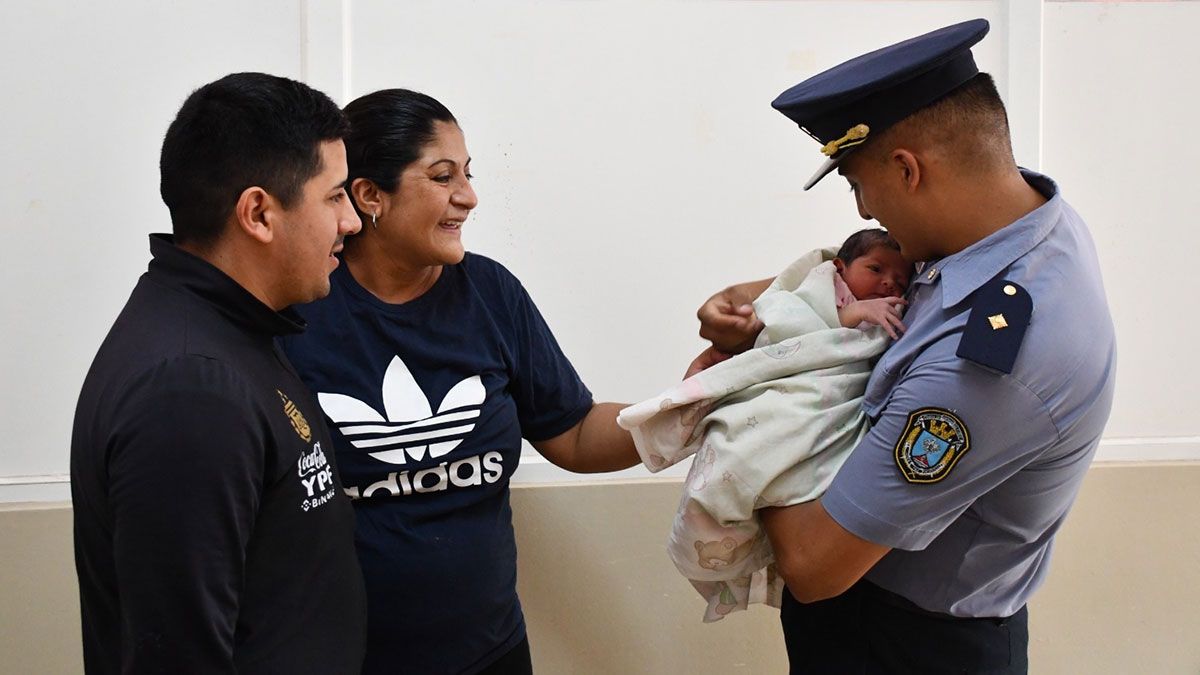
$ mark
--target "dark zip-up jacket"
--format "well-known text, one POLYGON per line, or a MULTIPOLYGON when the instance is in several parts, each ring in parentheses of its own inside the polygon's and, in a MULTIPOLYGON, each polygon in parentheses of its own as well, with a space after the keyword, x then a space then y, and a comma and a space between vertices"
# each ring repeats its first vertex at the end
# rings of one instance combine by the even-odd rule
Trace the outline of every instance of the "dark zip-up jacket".
POLYGON ((174 246, 166 235, 151 235, 153 259, 101 347, 85 380, 75 415, 71 453, 77 571, 80 584, 85 667, 88 673, 357 673, 362 662, 366 600, 353 544, 353 514, 336 472, 333 449, 319 407, 274 342, 276 336, 303 330, 303 323, 289 311, 275 312, 214 266, 174 246))

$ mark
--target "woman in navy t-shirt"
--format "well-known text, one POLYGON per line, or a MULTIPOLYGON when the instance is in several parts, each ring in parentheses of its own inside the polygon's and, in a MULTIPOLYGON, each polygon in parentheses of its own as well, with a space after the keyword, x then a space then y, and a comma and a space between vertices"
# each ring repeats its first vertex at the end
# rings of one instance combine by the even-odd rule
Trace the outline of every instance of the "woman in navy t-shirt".
POLYGON ((346 140, 351 194, 365 224, 360 234, 346 240, 342 262, 331 278, 332 291, 326 299, 300 308, 309 330, 283 342, 289 358, 318 397, 333 433, 344 486, 356 504, 358 553, 367 584, 369 611, 366 673, 527 673, 532 671, 523 617, 516 593, 516 555, 508 483, 518 463, 523 437, 555 465, 578 472, 610 471, 631 466, 638 461, 631 437, 614 423, 620 404, 594 402, 520 282, 498 262, 464 251, 460 230, 477 203, 464 136, 452 114, 434 98, 396 88, 365 95, 345 107, 354 131, 346 140))

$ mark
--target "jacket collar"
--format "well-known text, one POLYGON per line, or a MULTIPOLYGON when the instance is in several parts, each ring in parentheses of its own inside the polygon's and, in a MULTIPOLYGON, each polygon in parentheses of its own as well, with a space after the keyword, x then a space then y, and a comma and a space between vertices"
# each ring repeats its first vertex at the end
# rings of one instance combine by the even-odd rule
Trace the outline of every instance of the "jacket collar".
POLYGON ((272 336, 299 333, 305 329, 305 322, 289 307, 278 313, 264 304, 232 278, 210 263, 176 246, 172 236, 167 234, 150 234, 150 248, 153 258, 148 268, 148 274, 156 280, 195 295, 231 321, 247 331, 272 336))

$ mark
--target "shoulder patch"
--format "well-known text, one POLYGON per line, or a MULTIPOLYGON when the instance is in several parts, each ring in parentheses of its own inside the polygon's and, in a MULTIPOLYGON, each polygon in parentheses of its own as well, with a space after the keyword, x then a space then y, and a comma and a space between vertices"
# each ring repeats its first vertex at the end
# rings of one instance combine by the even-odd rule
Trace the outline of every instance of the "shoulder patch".
POLYGON ((1026 290, 1016 283, 1002 279, 996 279, 982 287, 975 295, 970 314, 957 351, 957 356, 1007 374, 1011 373, 1032 313, 1032 299, 1026 290))
POLYGON ((277 393, 282 400, 284 412, 287 416, 298 436, 306 443, 311 441, 311 429, 307 421, 301 412, 289 398, 281 391, 277 389, 277 393))
POLYGON ((927 407, 912 412, 894 448, 895 461, 905 479, 911 483, 934 483, 943 479, 970 448, 969 433, 965 424, 954 413, 941 408, 927 407))

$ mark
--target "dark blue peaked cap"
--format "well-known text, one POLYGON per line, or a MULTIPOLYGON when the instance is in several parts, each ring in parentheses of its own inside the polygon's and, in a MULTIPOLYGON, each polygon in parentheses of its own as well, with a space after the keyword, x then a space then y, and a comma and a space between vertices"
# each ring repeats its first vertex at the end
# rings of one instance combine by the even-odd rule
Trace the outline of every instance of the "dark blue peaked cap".
POLYGON ((783 92, 772 103, 773 107, 795 122, 807 133, 823 145, 822 151, 829 159, 803 188, 808 189, 833 170, 851 149, 967 82, 979 72, 970 51, 989 31, 989 23, 983 19, 976 19, 943 28, 860 56, 816 75, 783 92))

